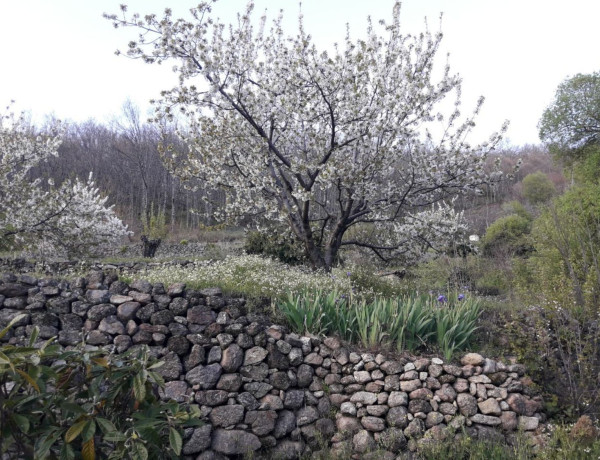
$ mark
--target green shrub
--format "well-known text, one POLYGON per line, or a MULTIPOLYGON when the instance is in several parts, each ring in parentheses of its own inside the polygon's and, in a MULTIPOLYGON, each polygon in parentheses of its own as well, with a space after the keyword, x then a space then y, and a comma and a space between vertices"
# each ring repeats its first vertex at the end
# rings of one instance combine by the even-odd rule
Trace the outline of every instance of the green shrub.
POLYGON ((512 214, 498 219, 488 227, 482 241, 482 251, 484 256, 495 257, 500 256, 511 257, 515 255, 525 255, 531 252, 532 248, 526 237, 531 232, 531 222, 526 218, 516 214, 512 214))
POLYGON ((534 205, 542 204, 548 202, 556 192, 555 184, 550 180, 546 174, 538 170, 537 172, 529 174, 522 180, 523 191, 523 195, 528 202, 534 205))
MULTIPOLYGON (((163 385, 162 378, 154 370, 162 364, 152 361, 146 346, 122 355, 110 355, 99 349, 87 346, 64 352, 50 340, 36 348, 37 331, 35 327, 28 347, 20 347, 4 344, 0 350, 0 451, 10 456, 18 453, 19 458, 104 459, 180 459, 182 447, 182 432, 184 427, 198 425, 199 410, 197 406, 182 407, 174 402, 162 402, 157 398, 156 388, 163 385)), ((1 339, 21 317, 17 317, 0 334, 1 339)))
POLYGON ((276 233, 255 232, 248 232, 244 246, 244 250, 249 254, 254 254, 263 255, 274 258, 288 264, 293 265, 303 263, 305 260, 304 249, 301 243, 296 239, 288 235, 283 235, 276 233))

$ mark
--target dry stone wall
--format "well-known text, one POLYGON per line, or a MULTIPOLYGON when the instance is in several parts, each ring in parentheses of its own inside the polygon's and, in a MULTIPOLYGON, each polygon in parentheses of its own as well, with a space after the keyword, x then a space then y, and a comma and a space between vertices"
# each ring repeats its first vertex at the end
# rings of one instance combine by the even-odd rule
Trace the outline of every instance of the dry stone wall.
POLYGON ((360 353, 336 339, 300 336, 270 323, 267 317, 245 312, 245 299, 226 298, 218 288, 195 291, 179 283, 167 287, 138 280, 128 285, 111 275, 99 271, 70 282, 53 279, 38 279, 28 275, 4 274, 0 281, 0 325, 5 325, 18 314, 26 315, 5 339, 15 344, 24 343, 35 325, 40 329, 39 339, 54 337, 65 347, 77 345, 83 340, 92 345, 104 346, 117 354, 144 343, 165 363, 159 370, 166 382, 161 398, 199 404, 205 426, 186 430, 183 451, 185 458, 200 460, 230 458, 254 452, 255 457, 291 459, 327 447, 347 458, 352 455, 367 458, 395 458, 407 449, 414 450, 419 443, 433 442, 466 433, 474 437, 511 441, 518 429, 532 435, 544 419, 540 397, 533 395, 522 364, 508 365, 471 353, 464 356, 460 364, 443 362, 440 358, 389 359, 382 354, 360 353))

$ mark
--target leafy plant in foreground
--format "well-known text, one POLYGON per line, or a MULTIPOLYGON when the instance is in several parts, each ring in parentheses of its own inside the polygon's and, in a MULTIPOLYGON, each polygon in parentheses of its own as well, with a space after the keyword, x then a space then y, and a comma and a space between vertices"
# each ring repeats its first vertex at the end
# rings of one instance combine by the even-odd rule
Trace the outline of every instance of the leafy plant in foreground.
MULTIPOLYGON (((5 344, 0 349, 0 452, 8 458, 59 459, 149 459, 180 458, 183 442, 180 429, 199 424, 197 406, 182 407, 174 402, 161 402, 156 393, 158 387, 163 385, 162 378, 155 371, 162 363, 152 361, 147 347, 140 347, 122 355, 111 355, 96 347, 84 346, 65 352, 51 340, 36 348, 37 332, 35 328, 28 347, 18 347, 5 344)), ((22 318, 18 315, 0 334, 0 338, 22 318)))

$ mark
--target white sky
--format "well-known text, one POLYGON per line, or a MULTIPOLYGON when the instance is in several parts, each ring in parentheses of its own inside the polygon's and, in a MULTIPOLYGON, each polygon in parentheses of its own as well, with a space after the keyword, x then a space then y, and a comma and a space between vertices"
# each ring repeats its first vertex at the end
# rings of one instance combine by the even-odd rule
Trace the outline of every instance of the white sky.
MULTIPOLYGON (((450 53, 451 69, 463 77, 463 112, 470 112, 480 94, 487 98, 471 141, 482 140, 499 128, 506 118, 512 122, 506 138, 511 145, 538 143, 537 123, 544 109, 552 101, 557 85, 570 75, 600 71, 600 41, 598 33, 600 18, 600 0, 403 0, 401 22, 406 32, 422 32, 426 16, 431 30, 438 31, 440 12, 444 13, 442 27, 444 39, 438 63, 444 65, 446 52, 450 53)), ((50 114, 65 120, 82 121, 93 118, 105 123, 119 114, 124 101, 129 97, 143 110, 147 110, 147 101, 176 84, 176 76, 166 67, 152 66, 113 55, 116 48, 125 49, 127 42, 137 36, 133 29, 114 29, 109 21, 102 18, 102 12, 119 13, 119 3, 128 3, 130 12, 161 13, 169 5, 179 17, 196 4, 195 0, 0 0, 0 44, 0 103, 3 108, 14 98, 17 110, 29 110, 37 121, 50 114)), ((345 24, 349 22, 353 37, 362 37, 368 14, 375 20, 390 17, 394 0, 303 0, 302 7, 306 30, 311 33, 318 47, 325 48, 345 37, 345 24)), ((256 0, 256 17, 267 8, 270 19, 283 7, 290 34, 296 34, 297 0, 256 0)), ((233 21, 235 12, 243 10, 247 0, 219 0, 214 11, 227 22, 233 21)))

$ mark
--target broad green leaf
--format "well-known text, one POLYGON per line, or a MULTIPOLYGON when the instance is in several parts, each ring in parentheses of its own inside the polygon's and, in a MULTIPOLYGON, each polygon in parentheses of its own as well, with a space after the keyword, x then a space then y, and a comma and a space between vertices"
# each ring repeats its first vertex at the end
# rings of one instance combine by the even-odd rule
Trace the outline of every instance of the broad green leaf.
POLYGON ((13 414, 12 417, 14 422, 19 428, 22 432, 27 433, 28 433, 30 426, 30 422, 28 418, 22 415, 18 414, 13 414))
POLYGON ((99 426, 103 433, 107 434, 112 433, 117 431, 117 429, 113 423, 107 419, 99 417, 98 416, 95 420, 98 425, 99 426))
POLYGON ((132 453, 132 460, 147 460, 148 458, 148 452, 145 446, 139 441, 133 443, 131 455, 132 453))
POLYGON ((67 443, 63 444, 60 453, 60 460, 74 460, 75 458, 75 452, 71 444, 65 444, 67 443))
POLYGON ((133 380, 133 390, 136 401, 144 401, 146 394, 144 374, 141 372, 136 374, 133 380))
POLYGON ((180 434, 175 428, 171 427, 169 433, 169 440, 171 448, 175 453, 176 455, 180 455, 181 454, 182 444, 182 438, 180 434))
POLYGON ((81 433, 82 439, 85 443, 86 442, 93 438, 94 435, 96 430, 96 424, 94 420, 93 419, 88 421, 88 422, 84 427, 81 433))
POLYGON ((77 422, 68 429, 65 435, 65 442, 69 443, 73 441, 82 431, 88 422, 88 419, 84 419, 77 422))
POLYGON ((48 458, 48 453, 50 449, 62 434, 62 430, 58 428, 54 428, 45 436, 39 437, 35 444, 34 457, 36 459, 44 459, 48 458))
POLYGON ((25 372, 20 369, 16 369, 16 372, 24 378, 39 394, 40 390, 40 389, 37 383, 25 372))

